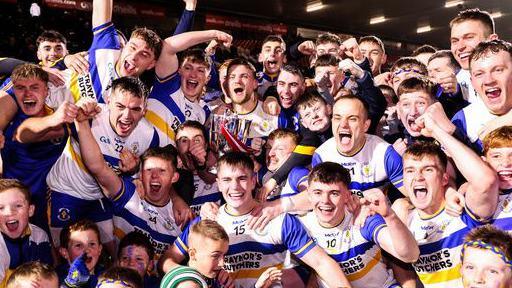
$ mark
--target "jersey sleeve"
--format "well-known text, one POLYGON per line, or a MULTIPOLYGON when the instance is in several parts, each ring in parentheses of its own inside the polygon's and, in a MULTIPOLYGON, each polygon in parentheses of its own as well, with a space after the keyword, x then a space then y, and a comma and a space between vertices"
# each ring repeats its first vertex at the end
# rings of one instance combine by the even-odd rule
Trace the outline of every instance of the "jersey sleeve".
POLYGON ((378 235, 380 232, 382 228, 387 227, 387 226, 384 220, 381 215, 374 215, 367 218, 364 225, 360 230, 361 234, 366 240, 371 241, 379 245, 378 240, 378 235))
POLYGON ((296 217, 289 214, 285 214, 283 221, 282 228, 282 238, 283 242, 290 252, 301 258, 311 250, 316 245, 300 221, 296 217))
MULTIPOLYGON (((0 279, 4 279, 9 268, 10 260, 8 256, 9 254, 5 245, 1 245, 0 248, 0 255, 5 255, 2 257, 0 257, 0 279)), ((0 237, 3 237, 1 234, 0 237)), ((1 281, 0 284, 2 283, 1 281)))
POLYGON ((293 168, 289 176, 288 181, 290 185, 297 194, 299 191, 298 187, 303 183, 307 181, 308 177, 309 171, 307 168, 303 167, 297 167, 293 168))
POLYGON ((312 159, 311 167, 315 167, 317 165, 323 162, 319 154, 315 153, 314 152, 312 159))
POLYGON ((177 237, 174 243, 183 255, 188 255, 188 237, 190 230, 190 228, 201 220, 201 219, 200 215, 188 223, 185 228, 178 238, 177 237))
POLYGON ((122 185, 120 189, 113 198, 111 198, 112 203, 115 210, 120 209, 122 209, 128 202, 136 192, 136 187, 134 183, 133 184, 132 179, 131 177, 123 176, 121 179, 122 185))
POLYGON ((112 22, 108 22, 93 28, 92 30, 94 34, 92 43, 89 50, 89 53, 93 52, 98 49, 121 49, 120 44, 118 39, 118 35, 114 25, 112 22))
POLYGON ((403 170, 402 157, 395 151, 391 145, 387 149, 384 156, 385 168, 386 174, 391 183, 397 188, 403 187, 403 170))

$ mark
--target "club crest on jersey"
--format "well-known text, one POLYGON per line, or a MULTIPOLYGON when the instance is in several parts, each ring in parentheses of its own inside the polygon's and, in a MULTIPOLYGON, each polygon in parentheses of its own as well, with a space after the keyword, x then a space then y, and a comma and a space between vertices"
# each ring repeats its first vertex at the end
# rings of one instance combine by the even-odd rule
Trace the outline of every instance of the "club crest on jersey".
POLYGON ((373 171, 371 165, 367 163, 363 165, 361 169, 362 175, 365 177, 371 177, 373 175, 373 171))
POLYGON ((60 208, 58 211, 57 218, 62 221, 66 221, 70 220, 70 213, 69 209, 65 208, 60 208))
POLYGON ((139 148, 140 144, 137 142, 133 142, 135 143, 132 143, 131 147, 131 151, 136 154, 139 152, 139 148))
POLYGON ((509 198, 508 198, 504 200, 502 204, 502 211, 505 212, 511 212, 512 210, 512 200, 511 202, 509 198))

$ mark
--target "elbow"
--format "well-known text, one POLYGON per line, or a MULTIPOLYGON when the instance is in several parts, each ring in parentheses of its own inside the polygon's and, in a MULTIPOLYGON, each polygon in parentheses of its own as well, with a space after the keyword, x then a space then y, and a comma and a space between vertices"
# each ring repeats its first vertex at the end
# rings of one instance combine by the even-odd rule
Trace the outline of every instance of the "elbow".
POLYGON ((407 247, 406 251, 403 252, 406 252, 401 254, 403 255, 398 255, 400 260, 406 263, 412 263, 416 262, 419 258, 420 253, 419 248, 417 244, 413 244, 415 245, 407 246, 407 247))

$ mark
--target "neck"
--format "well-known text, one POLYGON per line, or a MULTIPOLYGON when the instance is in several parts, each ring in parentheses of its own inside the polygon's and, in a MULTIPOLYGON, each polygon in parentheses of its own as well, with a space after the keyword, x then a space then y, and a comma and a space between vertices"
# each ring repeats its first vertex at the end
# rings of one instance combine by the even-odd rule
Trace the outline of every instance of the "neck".
POLYGON ((356 144, 354 145, 354 149, 348 152, 345 152, 345 153, 338 150, 339 153, 344 156, 350 157, 354 155, 360 151, 365 144, 366 140, 366 136, 365 134, 363 141, 360 142, 362 143, 356 144))
POLYGON ((322 227, 327 228, 333 228, 341 224, 344 220, 345 216, 345 212, 344 212, 336 218, 329 222, 323 222, 319 221, 319 223, 322 227))
POLYGON ((233 207, 228 204, 226 206, 226 211, 230 214, 235 216, 239 216, 247 214, 251 211, 253 210, 257 203, 254 199, 251 198, 251 199, 247 201, 248 202, 243 205, 238 207, 233 207))
POLYGON ((445 206, 445 200, 443 197, 442 201, 433 201, 433 205, 431 205, 431 206, 421 210, 418 210, 419 212, 420 217, 425 218, 427 218, 438 214, 445 206))
POLYGON ((254 110, 258 103, 258 100, 254 101, 253 95, 250 100, 246 102, 241 104, 237 104, 233 103, 233 110, 238 114, 245 114, 249 113, 254 110))
POLYGON ((199 100, 199 95, 186 95, 184 92, 183 94, 187 100, 191 101, 192 102, 198 102, 199 100))

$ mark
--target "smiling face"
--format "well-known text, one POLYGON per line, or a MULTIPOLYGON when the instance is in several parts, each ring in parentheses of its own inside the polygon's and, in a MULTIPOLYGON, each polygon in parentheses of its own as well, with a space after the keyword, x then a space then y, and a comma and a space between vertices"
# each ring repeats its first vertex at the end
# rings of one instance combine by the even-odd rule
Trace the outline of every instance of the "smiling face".
POLYGON ((48 95, 48 88, 47 83, 37 78, 30 78, 28 79, 20 79, 16 80, 13 84, 13 90, 16 97, 17 102, 22 111, 28 116, 43 116, 45 112, 44 107, 46 98, 48 95))
POLYGON ((39 45, 37 49, 37 58, 42 62, 42 66, 51 67, 54 63, 56 61, 64 57, 68 52, 65 44, 61 42, 46 41, 42 41, 39 45))
POLYGON ((485 155, 485 161, 497 172, 499 181, 499 187, 501 190, 510 189, 512 188, 512 147, 501 147, 499 148, 490 148, 485 155))
POLYGON ((350 194, 345 184, 341 182, 328 184, 317 181, 312 181, 308 187, 308 197, 313 206, 313 210, 320 224, 325 227, 334 227, 339 224, 343 220, 345 211, 345 205, 350 194))
POLYGON ((142 38, 136 37, 131 37, 130 39, 123 48, 120 56, 116 66, 118 70, 121 77, 126 76, 139 76, 145 71, 151 69, 155 66, 156 62, 156 58, 155 53, 152 49, 148 47, 147 43, 142 38))
POLYGON ((10 188, 0 193, 0 231, 4 234, 13 239, 17 239, 21 237, 26 230, 29 222, 29 218, 34 214, 34 206, 29 204, 23 193, 17 188, 10 188))
POLYGON ((102 250, 102 246, 99 240, 99 235, 93 230, 87 230, 83 231, 71 231, 69 241, 67 247, 61 247, 60 250, 61 254, 70 264, 78 257, 79 257, 85 253, 87 255, 85 263, 88 270, 92 272, 98 261, 102 250))
POLYGON ((229 245, 227 241, 221 240, 215 240, 210 238, 199 236, 201 241, 201 247, 192 247, 193 251, 189 251, 190 259, 189 266, 190 266, 197 270, 203 275, 209 278, 215 278, 218 274, 223 268, 224 264, 224 257, 228 250, 229 245))
POLYGON ((296 146, 296 142, 290 137, 286 136, 267 141, 270 148, 267 154, 266 162, 268 170, 275 171, 281 167, 284 163, 289 158, 296 146))
POLYGON ((115 89, 110 97, 108 106, 109 108, 109 120, 111 126, 119 136, 126 137, 130 135, 136 127, 138 123, 142 118, 144 116, 146 104, 142 98, 134 95, 130 92, 119 89, 115 89))
POLYGON ((228 72, 228 78, 229 96, 234 104, 242 105, 250 101, 256 101, 256 99, 253 99, 255 89, 257 88, 258 83, 254 76, 254 72, 250 68, 243 65, 238 65, 231 68, 228 72))
POLYGON ((413 205, 422 212, 428 215, 434 214, 444 203, 444 197, 446 186, 448 183, 448 177, 441 164, 440 160, 433 156, 425 155, 421 158, 419 158, 406 154, 403 156, 403 179, 404 187, 413 205))
POLYGON ((512 107, 512 57, 507 51, 500 51, 496 53, 488 52, 477 59, 474 59, 471 63, 471 76, 472 84, 477 93, 480 95, 484 103, 490 112, 497 115, 502 115, 508 112, 512 107))
POLYGON ((328 129, 331 122, 331 107, 325 103, 319 100, 311 104, 306 106, 299 109, 300 120, 303 126, 314 132, 322 132, 328 129))
POLYGON ((423 115, 425 111, 429 106, 433 104, 433 99, 427 92, 423 91, 416 91, 414 92, 404 93, 400 95, 400 99, 397 105, 399 118, 406 129, 411 136, 416 137, 421 136, 421 129, 417 125, 415 121, 419 116, 423 115))
POLYGON ((144 187, 145 195, 145 199, 151 203, 160 206, 166 205, 169 202, 172 185, 174 183, 178 180, 179 176, 174 166, 170 160, 165 159, 158 157, 149 157, 143 161, 141 179, 144 187))
POLYGON ((333 108, 332 125, 332 130, 336 143, 337 151, 343 155, 352 155, 360 150, 364 145, 366 138, 366 132, 370 125, 370 121, 367 117, 367 113, 362 103, 358 99, 340 98, 335 104, 333 108))
POLYGON ((118 260, 119 262, 119 266, 133 269, 137 271, 141 277, 145 276, 147 271, 149 271, 151 260, 145 248, 140 246, 134 245, 128 245, 121 250, 120 255, 118 260))
POLYGON ((278 78, 277 83, 277 92, 279 96, 279 100, 282 107, 286 109, 291 108, 294 104, 298 97, 304 92, 305 86, 304 80, 298 75, 293 74, 287 71, 281 71, 278 78))
POLYGON ((259 59, 260 62, 262 62, 266 73, 270 74, 274 74, 279 72, 285 60, 285 48, 283 43, 276 41, 268 41, 263 44, 259 59))
POLYGON ((464 251, 464 255, 461 271, 464 288, 497 288, 512 287, 512 273, 511 269, 497 254, 485 249, 482 249, 474 247, 466 247, 464 251))
POLYGON ((255 176, 253 171, 246 167, 236 166, 225 164, 221 164, 217 172, 217 181, 219 190, 222 194, 228 206, 228 208, 240 214, 245 214, 252 208, 253 200, 252 192, 255 188, 256 182, 255 176))
POLYGON ((469 70, 469 57, 475 48, 480 42, 496 38, 496 34, 487 35, 486 28, 482 22, 475 20, 465 20, 465 21, 453 24, 451 29, 450 44, 452 53, 462 69, 469 70))
POLYGON ((194 101, 198 101, 203 92, 203 90, 209 79, 209 75, 210 71, 205 63, 201 63, 193 61, 189 58, 186 58, 178 71, 181 77, 181 88, 184 94, 189 100, 194 101))

